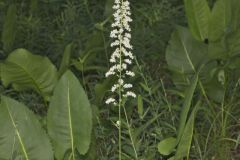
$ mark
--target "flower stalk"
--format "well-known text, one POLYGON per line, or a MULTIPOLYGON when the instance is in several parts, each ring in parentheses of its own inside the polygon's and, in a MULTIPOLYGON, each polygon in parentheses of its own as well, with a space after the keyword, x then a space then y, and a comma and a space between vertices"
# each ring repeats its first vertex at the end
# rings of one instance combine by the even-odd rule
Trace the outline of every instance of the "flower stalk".
MULTIPOLYGON (((130 89, 134 86, 133 85, 125 82, 130 77, 134 77, 135 73, 128 69, 131 64, 134 58, 132 51, 133 48, 130 42, 131 40, 131 33, 130 22, 132 22, 130 8, 130 2, 127 0, 115 0, 113 7, 115 11, 113 15, 114 19, 112 26, 113 30, 111 31, 110 36, 113 40, 111 46, 114 50, 110 58, 111 69, 106 73, 106 77, 112 76, 116 76, 118 78, 117 83, 112 86, 111 91, 114 94, 106 100, 106 104, 112 104, 118 107, 119 117, 117 123, 116 122, 119 132, 119 160, 121 160, 122 151, 121 146, 122 146, 121 142, 122 138, 121 134, 122 126, 121 114, 124 101, 129 97, 136 98, 136 94, 130 89)), ((131 140, 132 142, 132 137, 130 129, 130 125, 126 113, 125 115, 126 119, 131 140)), ((137 158, 136 150, 133 141, 132 144, 137 158)), ((125 107, 124 110, 125 113, 125 107)))

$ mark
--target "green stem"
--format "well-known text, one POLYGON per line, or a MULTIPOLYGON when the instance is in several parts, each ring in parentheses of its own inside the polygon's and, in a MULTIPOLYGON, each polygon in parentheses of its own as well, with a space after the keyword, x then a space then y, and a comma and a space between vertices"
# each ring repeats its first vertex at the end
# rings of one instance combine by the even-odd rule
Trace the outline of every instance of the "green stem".
MULTIPOLYGON (((121 115, 122 99, 122 84, 120 84, 119 89, 119 103, 118 101, 119 105, 118 103, 119 111, 119 127, 118 125, 119 129, 119 160, 122 160, 122 140, 121 142, 122 135, 121 130, 122 132, 122 124, 121 115)), ((119 62, 120 66, 119 75, 119 80, 123 79, 122 78, 122 35, 120 35, 119 41, 120 57, 119 62)), ((123 21, 121 18, 121 29, 123 29, 123 21)), ((121 0, 121 5, 123 5, 123 0, 121 0)))
MULTIPOLYGON (((119 160, 123 159, 121 157, 122 153, 121 146, 121 98, 119 98, 119 107, 118 105, 119 109, 119 127, 118 125, 119 133, 119 160)), ((121 90, 119 93, 119 96, 121 96, 121 90)))

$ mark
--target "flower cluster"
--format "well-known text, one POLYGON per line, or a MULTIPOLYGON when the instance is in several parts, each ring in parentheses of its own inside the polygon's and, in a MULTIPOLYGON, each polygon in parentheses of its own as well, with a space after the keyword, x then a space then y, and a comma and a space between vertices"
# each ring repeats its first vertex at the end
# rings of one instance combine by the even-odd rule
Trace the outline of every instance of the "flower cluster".
MULTIPOLYGON (((125 83, 124 80, 127 76, 131 77, 135 76, 134 72, 130 71, 129 70, 129 65, 131 65, 134 58, 132 52, 131 52, 133 48, 130 42, 131 36, 130 31, 131 33, 131 29, 129 23, 132 22, 130 8, 130 4, 128 0, 115 0, 115 4, 114 4, 113 8, 115 11, 114 15, 113 13, 114 18, 114 22, 112 25, 113 30, 111 31, 110 36, 110 37, 115 40, 111 43, 111 47, 116 48, 111 56, 110 61, 112 65, 108 72, 106 73, 106 77, 112 76, 114 75, 118 77, 118 79, 117 83, 112 86, 111 90, 113 93, 117 92, 122 94, 123 97, 136 97, 135 93, 129 90, 134 86, 131 84, 125 83)), ((113 98, 112 97, 106 100, 107 105, 108 104, 112 103, 113 104, 117 104, 117 101, 113 98)))

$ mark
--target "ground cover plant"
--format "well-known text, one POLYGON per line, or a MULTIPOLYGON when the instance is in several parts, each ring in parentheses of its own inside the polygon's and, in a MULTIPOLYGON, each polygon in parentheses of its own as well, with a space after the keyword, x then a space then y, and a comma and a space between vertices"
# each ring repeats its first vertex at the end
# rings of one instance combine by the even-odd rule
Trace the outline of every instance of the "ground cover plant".
POLYGON ((137 160, 240 160, 240 110, 239 106, 240 40, 240 0, 82 0, 1 0, 0 5, 0 147, 0 160, 137 160))

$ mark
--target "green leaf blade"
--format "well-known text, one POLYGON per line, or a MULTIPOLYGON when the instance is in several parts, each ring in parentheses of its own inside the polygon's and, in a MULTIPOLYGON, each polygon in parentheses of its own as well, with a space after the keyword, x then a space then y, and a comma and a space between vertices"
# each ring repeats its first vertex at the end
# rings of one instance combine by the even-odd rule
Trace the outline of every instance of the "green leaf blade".
POLYGON ((209 40, 212 41, 216 41, 220 39, 224 34, 225 33, 227 32, 227 27, 228 29, 231 22, 232 13, 231 12, 231 0, 217 0, 215 4, 212 11, 210 18, 209 27, 209 40))
POLYGON ((5 86, 12 84, 14 88, 18 91, 33 89, 44 97, 46 98, 51 95, 53 89, 57 80, 57 71, 55 67, 50 61, 47 57, 43 57, 36 55, 31 54, 30 52, 24 49, 17 49, 11 53, 3 64, 1 64, 1 78, 4 85, 5 86))
POLYGON ((207 53, 207 47, 206 45, 195 40, 192 36, 188 29, 184 27, 178 26, 176 30, 172 35, 169 46, 167 47, 166 54, 166 58, 169 68, 173 71, 177 73, 185 74, 186 73, 194 73, 200 66, 205 60, 207 53))
POLYGON ((184 102, 182 112, 181 110, 180 121, 178 132, 177 142, 178 141, 179 143, 181 136, 182 138, 182 134, 183 134, 187 119, 189 111, 191 106, 194 93, 197 86, 198 80, 198 75, 196 74, 192 82, 190 87, 188 88, 186 93, 184 102))
POLYGON ((23 105, 12 99, 2 96, 1 98, 2 100, 0 108, 0 130, 1 128, 0 137, 0 159, 14 159, 13 154, 17 154, 14 156, 21 156, 28 160, 34 159, 36 160, 40 160, 44 159, 49 160, 53 160, 53 154, 51 145, 47 136, 42 129, 40 124, 37 119, 32 112, 28 110, 26 106, 23 105))
POLYGON ((187 160, 189 160, 189 154, 191 146, 193 134, 194 129, 195 117, 198 107, 199 109, 200 102, 198 102, 194 108, 187 122, 183 132, 182 136, 178 145, 178 146, 174 160, 181 160, 186 157, 187 157, 187 160))
POLYGON ((161 141, 158 145, 158 150, 160 154, 165 155, 170 155, 174 150, 177 144, 177 142, 176 138, 172 137, 168 137, 170 138, 167 138, 161 141))
POLYGON ((188 23, 191 31, 195 39, 202 41, 203 41, 208 38, 208 26, 210 14, 210 9, 206 0, 184 0, 185 5, 185 9, 188 20, 188 23))
POLYGON ((80 154, 86 154, 88 150, 90 144, 92 125, 92 111, 87 96, 84 91, 77 78, 73 74, 72 72, 68 71, 62 76, 54 91, 54 94, 51 100, 50 104, 50 108, 48 113, 47 122, 49 134, 53 141, 55 148, 55 154, 58 159, 62 158, 68 149, 70 149, 74 157, 76 148, 80 154))

